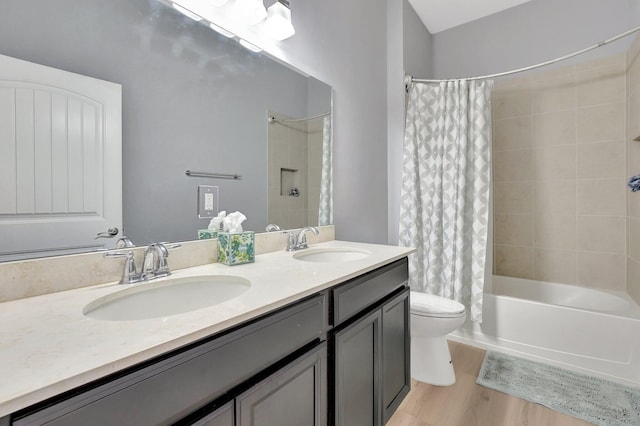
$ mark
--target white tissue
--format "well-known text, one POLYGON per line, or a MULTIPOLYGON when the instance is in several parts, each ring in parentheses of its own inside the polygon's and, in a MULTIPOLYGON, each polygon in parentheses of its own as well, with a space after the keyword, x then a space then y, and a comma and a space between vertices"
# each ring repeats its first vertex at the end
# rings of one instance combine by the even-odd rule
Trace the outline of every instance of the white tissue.
POLYGON ((231 233, 239 233, 243 231, 242 224, 246 219, 245 215, 238 211, 236 211, 224 217, 222 221, 223 225, 223 231, 231 233))
POLYGON ((217 217, 212 218, 208 226, 209 231, 210 230, 214 230, 218 231, 222 229, 222 227, 223 221, 226 216, 226 211, 220 211, 217 217))

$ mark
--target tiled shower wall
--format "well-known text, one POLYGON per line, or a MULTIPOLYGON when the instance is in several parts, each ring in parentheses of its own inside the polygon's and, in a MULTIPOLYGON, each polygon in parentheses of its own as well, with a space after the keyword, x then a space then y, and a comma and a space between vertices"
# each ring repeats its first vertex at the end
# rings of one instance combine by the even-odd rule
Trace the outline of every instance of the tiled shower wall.
POLYGON ((494 274, 615 290, 627 290, 626 93, 626 53, 608 58, 496 82, 493 95, 494 274))
MULTIPOLYGON (((628 113, 627 128, 627 162, 629 175, 635 175, 640 174, 640 142, 633 139, 640 139, 640 37, 637 37, 628 52, 627 91, 627 109, 628 113)), ((627 192, 628 216, 628 226, 627 291, 640 305, 640 192, 627 192)))
MULTIPOLYGON (((278 225, 284 229, 299 228, 308 225, 318 225, 318 216, 322 152, 322 120, 314 120, 307 122, 271 123, 268 128, 269 173, 268 204, 268 221, 278 225), (281 169, 296 170, 290 173, 289 178, 293 179, 293 185, 299 189, 300 195, 296 197, 288 195, 289 185, 281 180, 281 169)), ((291 118, 282 114, 270 112, 272 116, 282 119, 291 118)))

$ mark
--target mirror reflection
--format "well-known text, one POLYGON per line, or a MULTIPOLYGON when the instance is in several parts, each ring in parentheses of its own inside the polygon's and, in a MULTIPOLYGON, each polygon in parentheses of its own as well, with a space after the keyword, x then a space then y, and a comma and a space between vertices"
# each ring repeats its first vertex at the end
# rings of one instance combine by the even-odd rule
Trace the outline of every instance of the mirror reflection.
MULTIPOLYGON (((6 0, 0 17, 0 54, 122 85, 122 220, 115 238, 94 239, 95 233, 88 237, 80 251, 112 246, 116 239, 126 235, 137 245, 158 241, 183 241, 197 238, 197 229, 206 228, 209 220, 198 216, 198 185, 217 186, 216 210, 241 211, 247 216, 245 229, 263 232, 270 222, 284 228, 331 223, 331 151, 331 87, 265 56, 250 51, 156 0, 114 0, 107 3, 96 0, 25 1, 6 0), (241 175, 241 179, 220 179, 186 176, 185 170, 241 175)), ((54 242, 45 243, 46 254, 65 253, 79 249, 54 242)), ((24 257, 36 256, 40 247, 33 247, 24 257)), ((99 230, 107 233, 112 223, 99 230)), ((0 214, 0 220, 7 219, 8 214, 0 214)))

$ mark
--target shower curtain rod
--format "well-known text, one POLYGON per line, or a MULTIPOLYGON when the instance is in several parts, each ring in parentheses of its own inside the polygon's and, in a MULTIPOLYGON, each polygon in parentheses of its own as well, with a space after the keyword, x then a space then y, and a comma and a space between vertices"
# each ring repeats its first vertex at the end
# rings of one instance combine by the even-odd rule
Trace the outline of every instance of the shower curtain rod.
POLYGON ((505 76, 531 70, 553 64, 580 55, 618 40, 634 33, 640 31, 640 25, 627 31, 596 44, 581 50, 547 61, 537 64, 525 67, 504 72, 486 75, 463 78, 433 79, 418 79, 411 76, 405 76, 405 85, 412 83, 434 83, 451 81, 456 80, 476 80, 487 79, 505 76))
POLYGON ((305 118, 293 119, 278 119, 273 116, 269 116, 268 121, 270 123, 281 122, 279 123, 290 122, 297 122, 310 120, 326 116, 330 114, 331 114, 331 110, 326 112, 315 116, 305 118))

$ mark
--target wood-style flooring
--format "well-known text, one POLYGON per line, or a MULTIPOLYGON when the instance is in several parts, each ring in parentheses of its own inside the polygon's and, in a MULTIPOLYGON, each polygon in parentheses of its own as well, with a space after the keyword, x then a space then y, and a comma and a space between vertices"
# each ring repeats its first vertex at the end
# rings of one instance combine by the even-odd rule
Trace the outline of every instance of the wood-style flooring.
POLYGON ((517 426, 521 425, 538 426, 583 426, 592 424, 544 407, 476 384, 476 379, 485 355, 485 350, 449 341, 457 381, 453 386, 440 387, 412 381, 412 389, 386 426, 517 426))

